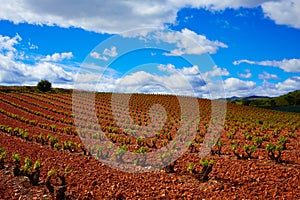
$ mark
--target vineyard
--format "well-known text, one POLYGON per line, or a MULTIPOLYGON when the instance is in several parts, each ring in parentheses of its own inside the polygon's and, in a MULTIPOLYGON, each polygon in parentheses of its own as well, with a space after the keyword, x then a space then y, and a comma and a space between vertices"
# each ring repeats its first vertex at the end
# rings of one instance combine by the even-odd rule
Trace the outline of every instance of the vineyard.
MULTIPOLYGON (((289 113, 262 109, 228 103, 221 136, 213 141, 213 146, 206 158, 200 158, 199 154, 210 126, 212 101, 204 99, 195 99, 199 108, 193 111, 200 114, 199 119, 193 121, 192 126, 185 122, 178 98, 170 95, 122 94, 118 95, 119 99, 129 99, 129 113, 118 101, 112 102, 112 93, 96 93, 94 101, 90 101, 83 92, 74 100, 72 92, 50 93, 7 91, 1 90, 0 95, 0 199, 140 199, 177 199, 181 198, 190 199, 300 199, 300 115, 296 113, 289 113), (110 162, 130 164, 141 170, 148 166, 160 168, 145 173, 129 173, 109 166, 110 162), (181 148, 187 148, 183 155, 179 155, 174 145, 182 142, 181 148), (167 150, 153 157, 146 156, 163 148, 167 150), (164 107, 165 113, 161 113, 154 105, 164 107), (188 131, 181 131, 181 126, 186 126, 188 131), (88 106, 93 102, 92 111, 88 106), (191 130, 193 138, 189 140, 191 130), (191 128, 197 125, 195 131, 191 128)), ((193 98, 187 97, 180 97, 184 102, 193 98)))

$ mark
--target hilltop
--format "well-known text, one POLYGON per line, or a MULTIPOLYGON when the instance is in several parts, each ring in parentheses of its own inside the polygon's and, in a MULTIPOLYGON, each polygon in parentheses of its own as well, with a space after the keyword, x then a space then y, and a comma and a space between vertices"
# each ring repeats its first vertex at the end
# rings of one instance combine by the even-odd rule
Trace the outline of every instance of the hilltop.
POLYGON ((227 100, 231 103, 250 106, 263 108, 276 110, 292 112, 300 112, 300 90, 295 90, 297 91, 290 92, 286 94, 277 97, 257 96, 241 97, 227 98, 227 100))

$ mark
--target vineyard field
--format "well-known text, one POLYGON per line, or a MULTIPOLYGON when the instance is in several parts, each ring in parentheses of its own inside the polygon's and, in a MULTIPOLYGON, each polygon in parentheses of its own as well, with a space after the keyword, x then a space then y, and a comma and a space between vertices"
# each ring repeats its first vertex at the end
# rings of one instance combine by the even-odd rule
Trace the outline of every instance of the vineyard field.
POLYGON ((96 93, 93 100, 84 96, 89 92, 79 92, 75 99, 71 90, 65 90, 61 93, 41 93, 33 91, 9 90, 1 88, 0 93, 0 181, 0 199, 53 199, 61 197, 68 199, 300 199, 300 114, 270 110, 226 103, 226 115, 223 122, 220 137, 215 138, 210 153, 203 158, 199 156, 208 132, 212 118, 212 101, 205 99, 194 99, 190 97, 176 97, 171 95, 127 94, 96 93), (192 100, 198 104, 195 110, 191 104, 189 108, 200 115, 189 124, 185 122, 181 102, 192 100), (26 164, 25 158, 29 158, 33 163, 27 173, 36 175, 37 168, 33 164, 38 160, 41 164, 37 185, 26 178, 26 164), (124 171, 120 170, 109 163, 133 164, 135 171, 141 168, 141 172, 124 171), (17 163, 13 156, 17 154, 20 158, 20 167, 23 174, 18 177, 13 173, 17 163), (160 152, 158 156, 146 157, 167 148, 168 152, 160 152), (124 99, 129 99, 128 105, 123 106, 120 102, 124 99), (143 169, 154 169, 158 169, 143 172, 143 169), (187 148, 184 152, 179 154, 180 150, 187 148), (186 140, 191 137, 189 133, 193 135, 192 140, 186 140), (184 125, 186 131, 180 131, 184 125), (173 147, 180 143, 182 147, 173 147), (113 102, 113 95, 118 97, 113 102), (163 106, 165 112, 160 112, 163 106), (50 181, 54 192, 49 185, 50 181), (207 176, 202 175, 207 171, 207 176))

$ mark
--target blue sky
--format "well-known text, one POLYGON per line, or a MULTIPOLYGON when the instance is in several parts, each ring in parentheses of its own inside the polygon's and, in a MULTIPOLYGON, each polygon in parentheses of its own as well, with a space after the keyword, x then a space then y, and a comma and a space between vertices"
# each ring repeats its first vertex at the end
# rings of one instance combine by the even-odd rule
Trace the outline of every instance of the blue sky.
POLYGON ((132 92, 147 91, 157 93, 170 93, 211 98, 257 95, 277 96, 300 88, 300 5, 300 0, 261 0, 245 1, 239 0, 231 1, 227 0, 185 1, 179 2, 172 0, 158 1, 107 1, 91 0, 88 4, 82 0, 75 1, 65 0, 40 1, 20 0, 13 1, 3 0, 0 7, 0 85, 36 85, 40 79, 49 79, 55 87, 94 89, 104 91, 132 92))

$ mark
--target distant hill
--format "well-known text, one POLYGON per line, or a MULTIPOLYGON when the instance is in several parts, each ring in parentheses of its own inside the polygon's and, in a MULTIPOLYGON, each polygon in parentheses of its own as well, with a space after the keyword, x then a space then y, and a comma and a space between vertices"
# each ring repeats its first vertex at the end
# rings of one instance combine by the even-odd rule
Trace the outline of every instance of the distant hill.
POLYGON ((290 92, 286 94, 277 97, 257 96, 242 97, 238 98, 230 99, 229 102, 242 105, 265 108, 283 111, 296 112, 300 112, 300 90, 295 90, 297 91, 290 92))
POLYGON ((221 98, 218 100, 226 100, 230 101, 237 100, 241 101, 242 100, 249 100, 264 99, 268 99, 271 97, 265 96, 258 96, 252 95, 254 96, 244 97, 240 97, 234 96, 227 98, 221 98))

